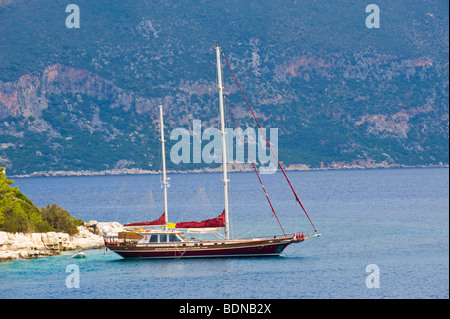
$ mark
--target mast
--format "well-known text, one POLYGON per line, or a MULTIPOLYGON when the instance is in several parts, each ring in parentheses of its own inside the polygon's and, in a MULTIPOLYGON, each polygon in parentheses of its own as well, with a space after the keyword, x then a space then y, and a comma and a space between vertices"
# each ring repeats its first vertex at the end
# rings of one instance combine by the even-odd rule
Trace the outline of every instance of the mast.
POLYGON ((222 180, 224 184, 224 195, 225 225, 226 239, 230 238, 229 230, 228 197, 228 189, 227 184, 229 180, 227 178, 227 160, 225 130, 224 110, 223 103, 223 95, 222 76, 221 71, 220 52, 220 48, 217 42, 216 44, 217 71, 218 77, 219 98, 220 114, 221 127, 222 153, 223 179, 222 180))
POLYGON ((163 114, 162 105, 159 106, 160 112, 160 119, 161 137, 162 153, 163 175, 163 180, 161 183, 163 184, 164 196, 164 204, 165 224, 165 229, 167 232, 168 228, 168 217, 167 192, 168 178, 166 178, 166 165, 165 156, 164 135, 163 114))

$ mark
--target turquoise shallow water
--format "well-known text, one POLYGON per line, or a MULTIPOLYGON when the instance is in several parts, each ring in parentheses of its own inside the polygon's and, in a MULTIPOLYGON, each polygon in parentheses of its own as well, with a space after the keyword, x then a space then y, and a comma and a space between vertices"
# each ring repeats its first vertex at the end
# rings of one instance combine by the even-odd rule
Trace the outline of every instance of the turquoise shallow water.
MULTIPOLYGON (((299 244, 289 246, 281 257, 177 260, 124 260, 110 251, 102 249, 86 251, 87 259, 72 259, 72 251, 53 257, 0 263, 0 298, 150 298, 154 299, 217 298, 449 298, 449 169, 382 169, 371 170, 309 171, 288 173, 308 212, 322 236, 299 244), (376 264, 379 270, 379 288, 368 289, 366 266, 376 264), (79 288, 68 288, 67 281, 72 274, 69 270, 74 264, 79 270, 79 288)), ((88 220, 128 222, 155 219, 162 213, 162 196, 158 175, 37 178, 17 178, 15 184, 39 206, 54 202, 71 212, 74 216, 88 220)), ((169 219, 174 221, 193 220, 215 217, 222 211, 221 183, 219 174, 206 173, 202 174, 173 174, 169 191, 169 219)), ((271 213, 254 173, 236 173, 231 176, 230 195, 233 236, 250 236, 279 234, 280 230, 271 213)), ((301 231, 312 233, 312 227, 295 202, 281 174, 262 176, 264 182, 286 232, 301 231)))

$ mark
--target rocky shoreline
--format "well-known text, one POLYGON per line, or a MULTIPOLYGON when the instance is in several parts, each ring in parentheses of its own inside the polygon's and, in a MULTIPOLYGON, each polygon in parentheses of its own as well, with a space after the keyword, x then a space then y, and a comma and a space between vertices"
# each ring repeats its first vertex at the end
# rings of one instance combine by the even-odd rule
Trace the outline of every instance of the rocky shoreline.
POLYGON ((22 259, 31 259, 46 256, 53 256, 58 255, 64 251, 94 249, 104 247, 104 241, 101 234, 113 235, 123 230, 123 226, 116 222, 103 222, 91 221, 83 226, 78 226, 79 233, 71 236, 69 234, 60 232, 34 233, 14 233, 0 232, 0 261, 8 261, 22 259))

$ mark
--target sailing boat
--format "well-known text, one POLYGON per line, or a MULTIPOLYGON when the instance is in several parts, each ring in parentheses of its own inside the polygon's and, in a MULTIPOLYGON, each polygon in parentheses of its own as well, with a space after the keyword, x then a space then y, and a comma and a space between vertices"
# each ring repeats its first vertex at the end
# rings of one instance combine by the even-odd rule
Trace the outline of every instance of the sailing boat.
MULTIPOLYGON (((283 234, 263 237, 243 238, 230 238, 229 223, 228 184, 227 159, 226 149, 223 92, 220 55, 222 52, 217 43, 216 50, 219 96, 220 117, 222 150, 222 158, 224 202, 224 211, 216 218, 195 222, 183 222, 174 224, 168 222, 168 210, 167 191, 169 179, 166 175, 166 168, 164 138, 163 107, 159 105, 163 174, 161 183, 164 193, 164 212, 159 219, 153 221, 124 224, 128 231, 120 232, 116 237, 104 236, 106 247, 124 258, 177 258, 210 257, 266 256, 279 256, 287 246, 293 243, 299 243, 309 238, 320 236, 314 226, 315 234, 311 235, 296 233, 286 234, 280 224, 283 234), (206 233, 218 231, 219 228, 225 228, 225 238, 213 240, 188 239, 185 233, 206 233)), ((274 214, 278 219, 252 159, 252 164, 274 214)), ((286 178, 300 205, 304 209, 282 167, 277 158, 279 166, 286 178)), ((223 54, 228 66, 232 72, 231 67, 223 54)), ((240 87, 233 72, 233 76, 240 87)))

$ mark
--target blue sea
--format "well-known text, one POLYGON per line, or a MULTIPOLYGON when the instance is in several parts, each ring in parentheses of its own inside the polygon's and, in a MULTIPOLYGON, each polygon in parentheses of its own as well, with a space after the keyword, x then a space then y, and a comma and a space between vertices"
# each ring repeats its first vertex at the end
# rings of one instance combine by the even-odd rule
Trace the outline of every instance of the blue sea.
MULTIPOLYGON (((165 260, 125 260, 112 252, 104 249, 89 250, 85 259, 71 259, 72 252, 65 252, 58 256, 0 263, 0 298, 69 298, 74 299, 123 298, 180 299, 277 298, 298 299, 411 298, 438 299, 449 298, 449 168, 422 168, 418 169, 397 169, 290 171, 288 175, 321 237, 290 245, 280 257, 229 258, 165 260), (68 283, 74 264, 78 271, 78 286, 68 283)), ((124 175, 120 176, 21 178, 15 178, 15 185, 40 207, 53 202, 69 211, 72 215, 83 220, 116 221, 123 223, 156 219, 163 213, 163 198, 159 175, 124 175)), ((222 182, 218 173, 170 174, 169 203, 168 215, 171 222, 198 220, 215 217, 223 211, 222 182)), ((232 237, 245 237, 281 234, 279 226, 272 213, 254 173, 232 173, 230 185, 230 210, 232 237)), ((261 176, 285 231, 312 234, 314 230, 299 206, 280 172, 261 176)))

